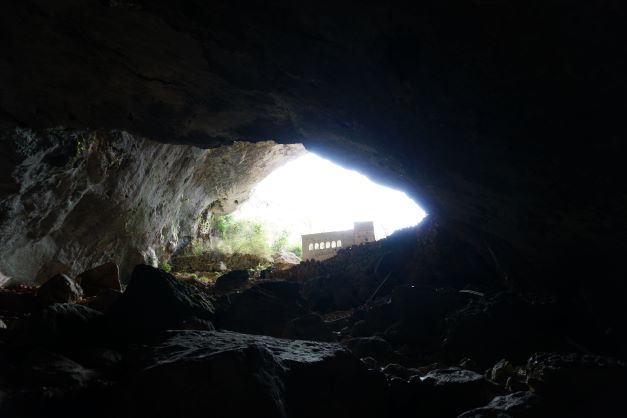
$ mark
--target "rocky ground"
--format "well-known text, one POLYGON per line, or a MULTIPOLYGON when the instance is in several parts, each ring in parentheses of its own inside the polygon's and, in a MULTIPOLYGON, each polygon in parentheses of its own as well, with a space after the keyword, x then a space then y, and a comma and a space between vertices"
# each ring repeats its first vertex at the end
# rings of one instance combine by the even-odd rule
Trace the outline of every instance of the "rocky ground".
POLYGON ((60 273, 38 287, 8 285, 0 290, 0 415, 4 417, 113 417, 205 417, 403 417, 522 417, 623 416, 621 396, 627 386, 627 367, 613 341, 575 300, 535 296, 510 289, 499 271, 432 219, 418 228, 402 231, 385 240, 344 250, 326 262, 305 262, 289 270, 264 272, 263 278, 251 279, 247 271, 236 270, 220 277, 212 287, 192 278, 183 281, 153 266, 137 265, 127 284, 121 284, 116 264, 108 263, 72 278, 60 273))

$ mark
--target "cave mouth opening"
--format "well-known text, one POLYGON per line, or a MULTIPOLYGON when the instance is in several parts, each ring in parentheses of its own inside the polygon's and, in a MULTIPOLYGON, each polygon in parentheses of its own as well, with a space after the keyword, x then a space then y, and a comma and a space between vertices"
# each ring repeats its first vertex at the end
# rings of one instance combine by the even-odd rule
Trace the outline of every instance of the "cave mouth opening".
POLYGON ((230 216, 231 220, 255 225, 264 232, 266 241, 273 252, 290 251, 301 257, 313 254, 311 250, 327 250, 330 255, 336 248, 370 240, 368 236, 354 242, 348 237, 342 244, 341 236, 335 237, 332 233, 354 231, 364 227, 368 229, 371 221, 375 241, 384 238, 397 230, 416 225, 426 216, 425 211, 404 193, 375 183, 359 172, 342 167, 311 152, 307 152, 277 168, 254 187, 249 199, 242 203, 230 216), (321 241, 313 243, 313 234, 320 234, 321 241), (309 235, 311 239, 300 239, 304 235, 309 235))

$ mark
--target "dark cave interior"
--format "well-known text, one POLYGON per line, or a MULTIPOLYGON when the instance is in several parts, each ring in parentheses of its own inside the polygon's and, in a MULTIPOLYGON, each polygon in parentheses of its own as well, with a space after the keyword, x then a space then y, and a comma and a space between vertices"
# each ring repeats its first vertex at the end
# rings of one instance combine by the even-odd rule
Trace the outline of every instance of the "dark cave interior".
POLYGON ((404 417, 522 417, 625 416, 622 397, 627 387, 627 266, 627 190, 624 179, 626 145, 627 51, 624 46, 627 5, 618 0, 578 1, 423 0, 404 5, 370 1, 326 4, 277 1, 252 6, 240 1, 32 0, 0 4, 0 414, 4 417, 172 417, 404 417), (234 267, 211 284, 167 273, 163 260, 177 263, 177 257, 214 217, 233 212, 265 175, 307 150, 406 192, 430 214, 424 222, 379 241, 343 249, 332 259, 252 272, 234 267))

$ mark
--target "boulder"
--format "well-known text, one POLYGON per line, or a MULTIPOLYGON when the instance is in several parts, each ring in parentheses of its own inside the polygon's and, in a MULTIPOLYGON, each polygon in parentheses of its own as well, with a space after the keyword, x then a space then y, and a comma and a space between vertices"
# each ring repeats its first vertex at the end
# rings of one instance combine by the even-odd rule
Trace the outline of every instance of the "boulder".
POLYGON ((332 342, 337 340, 335 335, 325 324, 322 318, 318 314, 307 314, 289 321, 285 326, 283 333, 283 338, 318 341, 332 342))
POLYGON ((143 415, 163 417, 170 416, 205 417, 210 410, 212 416, 227 417, 248 417, 252 416, 275 417, 380 417, 382 411, 385 382, 367 370, 363 364, 338 344, 306 341, 295 341, 223 331, 168 331, 164 340, 153 349, 135 383, 131 386, 134 390, 129 399, 143 415))
POLYGON ((81 351, 75 355, 77 360, 84 366, 100 371, 110 373, 117 370, 122 364, 123 360, 123 356, 121 352, 113 349, 102 347, 83 347, 81 351))
POLYGON ((390 305, 386 308, 387 328, 385 332, 386 338, 395 345, 406 345, 423 349, 434 345, 434 342, 440 339, 440 325, 446 315, 462 305, 464 298, 457 292, 418 286, 398 286, 392 291, 390 305))
POLYGON ((395 417, 424 416, 424 396, 422 392, 422 385, 419 378, 413 378, 411 383, 404 379, 396 377, 392 377, 389 381, 389 397, 388 404, 389 412, 388 417, 395 417))
POLYGON ((216 330, 212 323, 208 320, 195 317, 184 320, 175 329, 182 330, 192 330, 205 331, 209 331, 216 330))
POLYGON ((65 388, 70 387, 85 387, 95 376, 95 372, 86 368, 72 360, 59 354, 42 349, 36 349, 27 353, 24 357, 21 364, 22 380, 27 386, 36 388, 44 386, 65 388))
POLYGON ((451 416, 455 416, 467 410, 485 405, 491 397, 491 389, 490 385, 486 380, 483 375, 467 370, 455 367, 439 369, 431 371, 421 378, 422 382, 423 392, 429 400, 425 405, 425 410, 431 411, 426 416, 446 417, 451 416))
POLYGON ((627 367, 625 363, 608 357, 586 354, 537 353, 530 358, 527 364, 527 383, 530 388, 549 402, 553 411, 564 416, 570 415, 585 414, 589 416, 613 416, 614 411, 622 410, 624 405, 624 391, 627 386, 627 367))
POLYGON ((70 267, 63 263, 58 260, 50 260, 43 265, 35 275, 35 283, 39 284, 43 284, 47 280, 52 277, 61 274, 70 275, 70 267))
POLYGON ((20 345, 29 346, 43 346, 55 349, 69 349, 74 350, 93 343, 102 337, 102 326, 103 314, 86 306, 75 304, 54 304, 45 308, 36 314, 25 324, 24 331, 18 340, 20 345))
POLYGON ((35 294, 31 292, 22 292, 11 290, 0 289, 0 311, 23 313, 30 313, 37 309, 38 305, 38 300, 35 294))
POLYGON ((489 370, 489 379, 500 384, 505 384, 509 378, 515 374, 515 370, 512 364, 506 359, 502 359, 489 370))
POLYGON ((300 264, 301 259, 292 252, 281 251, 280 253, 274 255, 273 258, 274 261, 273 264, 274 269, 279 271, 286 270, 296 265, 300 264))
POLYGON ((401 360, 401 356, 395 352, 388 342, 381 337, 374 336, 372 337, 352 338, 343 342, 351 352, 358 357, 372 357, 382 364, 387 364, 397 362, 401 360))
POLYGON ((225 291, 235 289, 243 286, 248 283, 250 278, 250 274, 248 270, 234 270, 217 278, 216 283, 215 281, 214 289, 220 291, 225 291))
POLYGON ((508 378, 505 384, 505 389, 510 392, 528 391, 529 387, 526 383, 526 378, 524 382, 522 376, 513 376, 508 378))
POLYGON ((511 361, 517 363, 525 362, 531 354, 539 350, 551 351, 561 349, 561 343, 549 326, 552 322, 551 313, 552 305, 533 304, 510 292, 489 293, 479 300, 472 300, 464 307, 446 316, 445 328, 441 342, 441 350, 448 358, 457 359, 470 356, 482 370, 491 367, 505 356, 511 361))
POLYGON ((101 289, 95 297, 89 298, 87 305, 101 312, 106 313, 115 302, 121 297, 122 293, 121 291, 113 289, 101 289))
POLYGON ((85 296, 96 296, 101 291, 111 289, 117 291, 121 291, 121 287, 119 275, 119 269, 117 264, 113 262, 109 262, 79 274, 76 278, 76 282, 82 287, 85 296))
POLYGON ((366 337, 372 335, 372 331, 368 323, 364 320, 357 320, 353 325, 350 330, 350 335, 354 337, 366 337))
POLYGON ((359 359, 370 369, 379 369, 379 364, 376 359, 375 359, 371 357, 364 357, 359 359))
POLYGON ((405 367, 401 365, 394 363, 390 363, 381 370, 387 376, 395 377, 401 379, 408 381, 412 376, 416 376, 421 374, 419 370, 405 367))
POLYGON ((56 303, 73 303, 78 301, 82 296, 82 289, 76 282, 64 274, 59 274, 54 276, 41 285, 37 292, 37 296, 39 303, 43 306, 47 306, 56 303))
POLYGON ((469 358, 462 358, 464 359, 460 360, 459 366, 462 368, 473 371, 477 372, 478 371, 478 367, 475 361, 469 358))
POLYGON ((543 416, 541 408, 541 398, 529 391, 521 391, 508 395, 494 397, 487 406, 474 409, 461 414, 458 418, 534 418, 543 416))
POLYGON ((276 281, 278 282, 265 282, 259 283, 240 293, 231 294, 222 298, 214 323, 217 328, 252 334, 282 337, 287 323, 293 319, 300 317, 307 313, 299 293, 299 285, 295 283, 276 281))
POLYGON ((137 265, 133 272, 126 290, 111 307, 107 313, 107 318, 113 331, 133 339, 153 336, 164 330, 175 328, 184 320, 196 317, 203 319, 212 319, 214 312, 213 299, 190 284, 178 280, 171 275, 162 270, 145 265, 137 265))

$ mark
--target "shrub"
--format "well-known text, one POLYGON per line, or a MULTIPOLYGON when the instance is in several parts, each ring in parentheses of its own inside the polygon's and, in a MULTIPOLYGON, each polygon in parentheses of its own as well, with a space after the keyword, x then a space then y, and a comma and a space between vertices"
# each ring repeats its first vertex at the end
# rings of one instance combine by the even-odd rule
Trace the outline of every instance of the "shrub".
POLYGON ((271 247, 272 252, 274 253, 278 253, 282 250, 286 250, 288 242, 288 232, 284 229, 274 241, 271 247))
POLYGON ((289 248, 288 251, 293 252, 294 254, 300 258, 302 258, 302 245, 300 244, 295 244, 289 248))
POLYGON ((159 263, 159 267, 166 272, 170 273, 172 271, 172 267, 168 261, 167 260, 163 260, 159 263))

